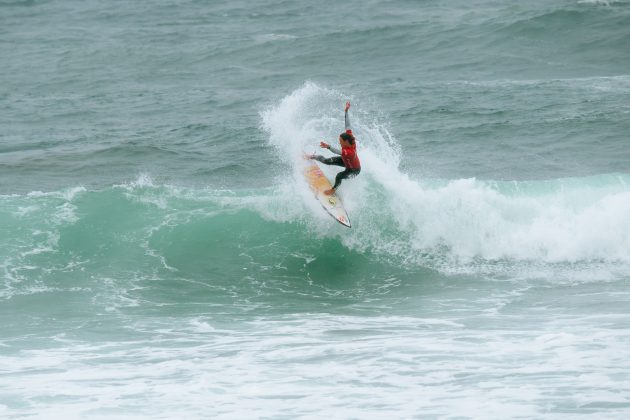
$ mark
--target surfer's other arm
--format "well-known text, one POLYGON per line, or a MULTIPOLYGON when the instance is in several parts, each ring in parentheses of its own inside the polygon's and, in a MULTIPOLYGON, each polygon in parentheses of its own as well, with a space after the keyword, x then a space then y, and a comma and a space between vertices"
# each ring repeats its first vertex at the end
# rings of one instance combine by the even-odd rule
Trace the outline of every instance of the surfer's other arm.
POLYGON ((340 155, 342 154, 341 150, 335 147, 330 145, 327 143, 322 141, 321 143, 320 141, 320 147, 323 148, 330 150, 331 152, 335 154, 340 155))

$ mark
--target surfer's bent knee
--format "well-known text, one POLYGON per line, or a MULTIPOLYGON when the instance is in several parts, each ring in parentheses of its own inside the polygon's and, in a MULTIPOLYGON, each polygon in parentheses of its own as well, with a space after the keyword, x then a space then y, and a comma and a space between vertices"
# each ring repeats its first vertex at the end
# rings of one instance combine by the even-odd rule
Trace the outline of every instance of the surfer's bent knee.
POLYGON ((352 169, 347 169, 339 173, 336 175, 335 182, 333 189, 335 190, 339 187, 343 179, 356 177, 360 172, 361 170, 360 168, 352 169))

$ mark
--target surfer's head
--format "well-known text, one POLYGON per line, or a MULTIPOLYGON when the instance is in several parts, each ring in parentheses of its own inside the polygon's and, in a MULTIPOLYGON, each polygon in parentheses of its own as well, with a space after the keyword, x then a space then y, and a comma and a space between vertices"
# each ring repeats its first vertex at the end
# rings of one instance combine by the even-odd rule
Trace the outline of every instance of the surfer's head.
POLYGON ((350 146, 355 144, 355 140, 354 136, 350 133, 346 132, 342 132, 339 137, 339 141, 342 146, 350 146))

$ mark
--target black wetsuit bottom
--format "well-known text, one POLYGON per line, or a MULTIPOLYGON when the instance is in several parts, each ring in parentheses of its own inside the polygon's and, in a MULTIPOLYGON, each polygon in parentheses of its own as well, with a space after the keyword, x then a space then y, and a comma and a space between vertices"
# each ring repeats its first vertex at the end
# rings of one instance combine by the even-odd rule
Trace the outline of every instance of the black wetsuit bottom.
MULTIPOLYGON (((346 168, 344 171, 340 172, 336 175, 335 182, 332 188, 336 190, 341 183, 343 179, 355 177, 360 173, 361 169, 359 168, 354 169, 346 168)), ((341 156, 337 156, 329 158, 325 158, 321 155, 317 155, 312 158, 316 160, 327 165, 334 165, 338 166, 345 167, 341 156)))

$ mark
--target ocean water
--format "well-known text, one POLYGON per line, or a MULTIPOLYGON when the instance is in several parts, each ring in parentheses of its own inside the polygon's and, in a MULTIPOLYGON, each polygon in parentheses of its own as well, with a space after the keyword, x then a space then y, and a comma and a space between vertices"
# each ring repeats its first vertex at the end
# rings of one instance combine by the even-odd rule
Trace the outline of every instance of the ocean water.
MULTIPOLYGON (((21 419, 332 418, 463 418, 628 419, 630 405, 630 1, 533 0, 529 1, 368 1, 194 0, 157 1, 0 0, 0 417, 21 419), (300 175, 303 151, 315 151, 320 140, 333 142, 343 127, 343 103, 352 101, 350 114, 363 167, 361 176, 344 182, 339 191, 353 223, 352 230, 335 223, 315 202, 300 175)), ((325 167, 330 179, 339 170, 325 167)))

